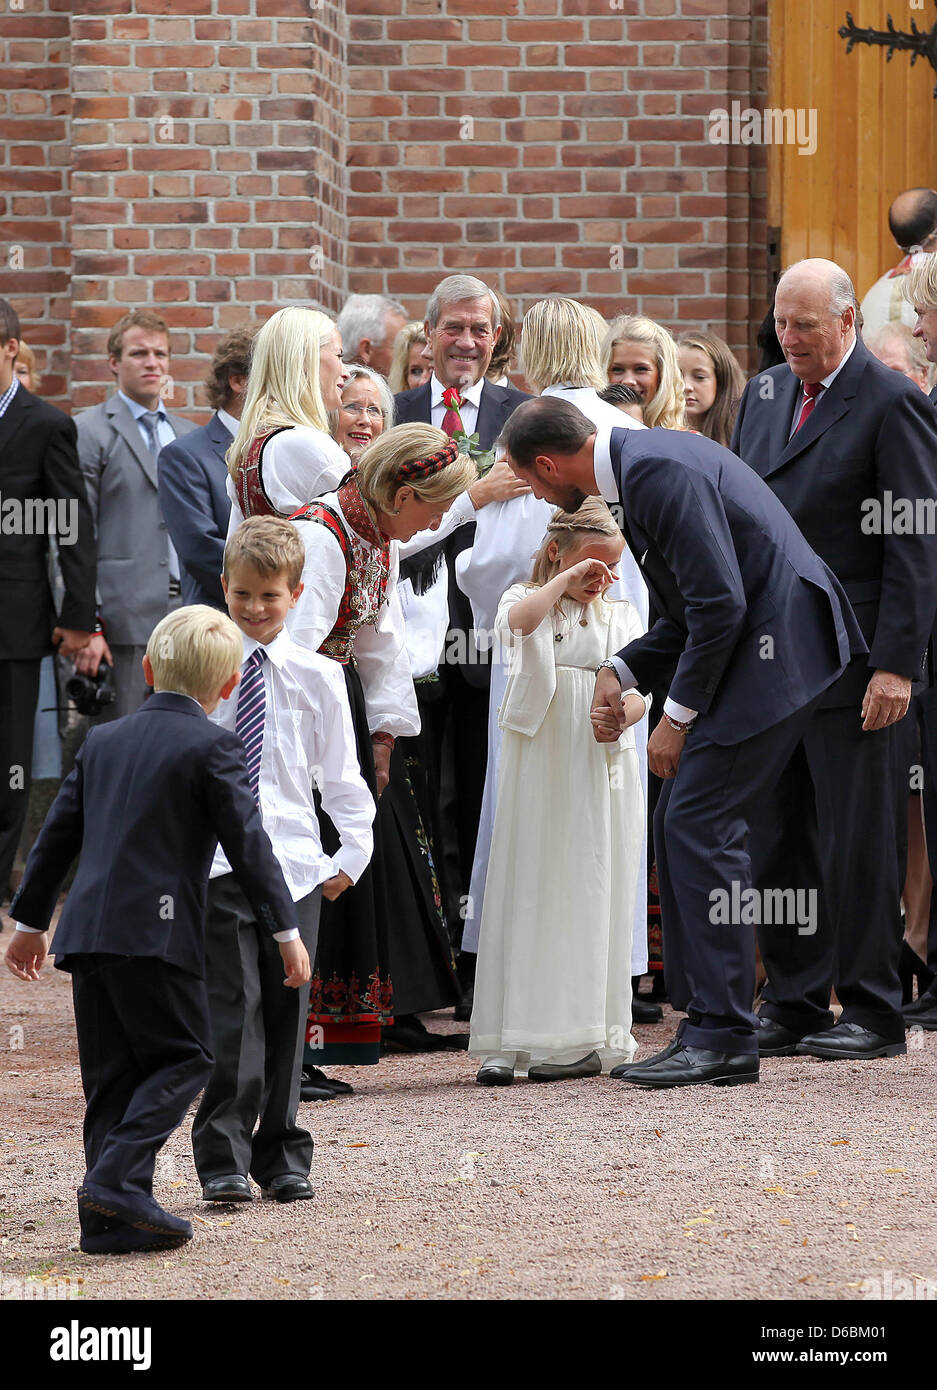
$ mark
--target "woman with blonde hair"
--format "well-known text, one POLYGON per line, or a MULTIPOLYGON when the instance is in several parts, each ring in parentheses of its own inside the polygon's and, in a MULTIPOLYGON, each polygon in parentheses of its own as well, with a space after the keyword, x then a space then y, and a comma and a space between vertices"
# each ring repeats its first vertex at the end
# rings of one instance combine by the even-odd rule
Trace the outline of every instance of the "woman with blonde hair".
POLYGON ((648 317, 635 315, 623 315, 614 319, 608 327, 604 345, 604 365, 608 384, 626 384, 635 388, 641 396, 644 409, 644 420, 647 427, 686 429, 684 382, 674 339, 664 327, 648 317))
POLYGON ((349 458, 329 433, 329 412, 340 409, 342 388, 349 375, 343 362, 341 338, 333 321, 320 311, 289 306, 272 315, 254 337, 247 386, 238 431, 227 453, 232 511, 229 534, 249 515, 274 515, 286 517, 312 497, 337 485, 349 468, 349 458))
POLYGON ((20 340, 18 354, 14 364, 14 375, 22 383, 25 388, 33 394, 38 394, 41 378, 37 370, 35 354, 25 341, 20 340))
POLYGON ((395 394, 419 387, 430 378, 432 370, 431 362, 421 354, 427 343, 427 337, 422 322, 412 321, 400 329, 394 341, 391 363, 387 381, 390 391, 395 394))
MULTIPOLYGON (((362 452, 356 471, 347 474, 339 487, 301 508, 293 518, 305 543, 304 590, 288 624, 293 639, 343 665, 362 775, 378 802, 373 860, 365 874, 335 902, 323 903, 316 968, 311 993, 304 1099, 326 1099, 350 1088, 322 1075, 318 1063, 377 1063, 381 1025, 427 1007, 411 992, 424 989, 425 974, 412 963, 433 956, 440 928, 412 865, 414 850, 391 802, 382 805, 395 738, 418 735, 420 723, 397 588, 399 544, 421 531, 436 529, 448 508, 476 477, 475 466, 442 431, 427 424, 406 424, 386 430, 362 452)), ((337 841, 334 826, 322 815, 322 845, 331 854, 337 841)))
MULTIPOLYGON (((570 298, 551 296, 532 305, 523 319, 520 356, 528 387, 539 394, 560 396, 578 407, 606 437, 612 429, 641 429, 642 425, 598 397, 597 391, 608 384, 602 356, 608 325, 597 311, 570 298)), ((552 509, 531 495, 486 510, 478 519, 474 549, 458 581, 486 616, 475 625, 490 630, 502 593, 529 575, 529 559, 541 539, 552 509)), ((507 676, 504 662, 492 660, 492 693, 489 721, 489 752, 462 949, 476 950, 483 908, 496 805, 501 736, 497 713, 507 676)), ((615 595, 627 599, 646 628, 648 616, 648 592, 634 556, 627 549, 621 557, 615 595)), ((636 909, 632 976, 642 976, 647 966, 645 909, 642 902, 636 909)), ((635 745, 642 787, 647 783, 646 729, 643 723, 635 732, 635 745)))

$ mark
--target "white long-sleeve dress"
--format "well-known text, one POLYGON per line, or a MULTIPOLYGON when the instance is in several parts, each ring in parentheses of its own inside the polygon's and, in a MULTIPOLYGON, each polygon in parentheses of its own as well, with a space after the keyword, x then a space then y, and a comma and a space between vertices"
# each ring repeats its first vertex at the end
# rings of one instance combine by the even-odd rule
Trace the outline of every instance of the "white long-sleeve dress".
MULTIPOLYGON (((533 556, 541 542, 554 507, 530 494, 506 502, 491 504, 478 513, 475 545, 457 558, 456 580, 472 604, 476 634, 491 633, 500 597, 510 585, 530 578, 533 556)), ((461 949, 476 951, 482 914, 494 817, 501 734, 497 714, 508 675, 495 650, 492 657, 487 769, 461 949)), ((599 398, 594 388, 546 387, 543 396, 558 396, 575 405, 598 426, 640 429, 645 427, 599 398)), ((647 629, 649 595, 635 557, 625 550, 619 568, 621 577, 609 594, 632 602, 647 629)), ((635 926, 632 941, 632 976, 642 975, 647 967, 647 896, 639 894, 635 906, 635 926)), ((643 793, 647 795, 646 723, 637 727, 635 740, 643 793)), ((646 878, 646 845, 640 873, 646 878)))
POLYGON ((476 1057, 515 1054, 515 1069, 559 1054, 599 1052, 606 1069, 632 1057, 636 1046, 631 1035, 631 944, 640 867, 646 823, 633 726, 614 745, 595 742, 589 717, 596 665, 644 631, 641 620, 631 603, 598 599, 585 608, 566 599, 528 638, 512 639, 507 619, 511 606, 531 593, 526 585, 514 585, 502 598, 494 628, 514 653, 501 713, 502 735, 497 802, 479 942, 469 1051, 476 1057))

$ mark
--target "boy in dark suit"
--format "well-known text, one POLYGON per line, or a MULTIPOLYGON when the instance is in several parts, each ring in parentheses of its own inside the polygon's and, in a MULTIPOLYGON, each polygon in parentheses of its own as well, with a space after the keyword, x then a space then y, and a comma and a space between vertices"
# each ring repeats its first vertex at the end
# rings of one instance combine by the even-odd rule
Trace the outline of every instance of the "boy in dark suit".
POLYGON ((79 867, 55 934, 56 967, 71 971, 81 1073, 86 1100, 84 1135, 87 1171, 78 1195, 82 1250, 93 1254, 169 1248, 191 1239, 191 1224, 164 1211, 151 1195, 156 1155, 211 1075, 213 1060, 204 967, 204 920, 207 881, 216 843, 219 839, 256 915, 278 941, 288 985, 299 989, 310 977, 309 957, 301 941, 295 910, 253 800, 242 741, 206 718, 239 682, 242 637, 230 619, 204 606, 192 606, 168 615, 153 629, 144 659, 144 675, 156 692, 135 714, 90 731, 36 841, 9 913, 19 924, 7 949, 6 964, 19 979, 35 980, 48 952, 47 931, 68 866, 79 852, 79 867))

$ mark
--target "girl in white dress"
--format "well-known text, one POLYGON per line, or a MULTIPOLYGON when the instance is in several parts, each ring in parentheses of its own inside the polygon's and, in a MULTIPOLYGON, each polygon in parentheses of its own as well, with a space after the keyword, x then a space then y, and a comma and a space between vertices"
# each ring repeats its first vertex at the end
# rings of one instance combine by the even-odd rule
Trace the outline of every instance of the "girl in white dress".
POLYGON ((469 1052, 483 1061, 476 1078, 480 1084, 509 1084, 517 1073, 542 1081, 597 1074, 633 1057, 636 1045, 631 1035, 631 941, 646 819, 633 728, 647 714, 647 701, 633 689, 622 694, 628 726, 615 744, 595 742, 590 715, 596 667, 645 631, 633 604, 604 598, 624 549, 620 532, 603 501, 590 497, 576 513, 555 512, 537 556, 531 583, 513 585, 502 597, 495 623, 496 637, 509 652, 509 675, 500 713, 502 740, 496 815, 481 924, 469 1052))

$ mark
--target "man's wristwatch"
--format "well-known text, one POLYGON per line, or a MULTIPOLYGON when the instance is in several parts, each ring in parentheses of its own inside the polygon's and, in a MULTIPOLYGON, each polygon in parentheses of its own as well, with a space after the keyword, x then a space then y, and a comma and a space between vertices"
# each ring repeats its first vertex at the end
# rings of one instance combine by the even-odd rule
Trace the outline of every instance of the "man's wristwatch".
POLYGON ((606 659, 600 663, 595 669, 596 677, 602 669, 610 669, 621 684, 621 679, 613 659, 606 659))
POLYGON ((692 729, 692 721, 680 721, 675 719, 664 711, 663 717, 674 730, 681 733, 686 737, 692 729))

